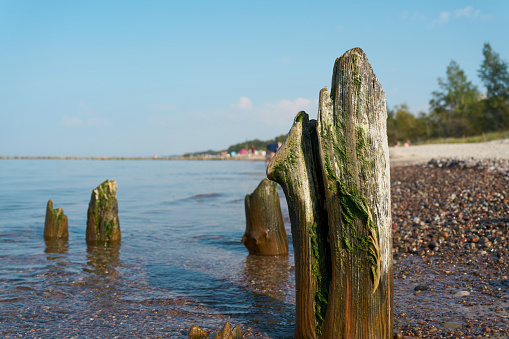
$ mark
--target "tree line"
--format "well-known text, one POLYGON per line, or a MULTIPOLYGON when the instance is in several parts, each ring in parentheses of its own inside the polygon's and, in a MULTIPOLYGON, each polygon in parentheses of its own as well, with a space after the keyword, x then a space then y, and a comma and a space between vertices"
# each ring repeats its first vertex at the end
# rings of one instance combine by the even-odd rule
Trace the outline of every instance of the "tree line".
POLYGON ((399 141, 403 142, 407 140, 418 142, 439 138, 463 138, 468 136, 479 135, 489 132, 509 130, 509 77, 508 64, 491 47, 489 43, 485 43, 482 51, 484 58, 478 70, 478 76, 486 90, 486 93, 480 91, 467 77, 456 61, 452 60, 447 67, 446 77, 438 79, 438 90, 433 92, 431 100, 429 101, 430 109, 428 114, 421 112, 416 116, 411 113, 406 105, 400 105, 388 110, 387 128, 388 132, 389 145, 393 145, 399 141))
MULTIPOLYGON (((468 80, 466 75, 457 62, 452 59, 447 68, 445 78, 438 78, 438 90, 433 92, 431 100, 429 101, 430 109, 428 113, 420 112, 417 116, 411 113, 407 105, 396 105, 393 109, 387 108, 387 129, 389 146, 409 140, 413 143, 421 143, 432 139, 451 138, 460 138, 498 131, 509 131, 509 76, 508 63, 501 59, 500 55, 493 50, 489 43, 485 43, 482 52, 484 58, 478 70, 478 75, 487 92, 482 92, 468 80)), ((256 150, 265 150, 268 143, 279 141, 283 142, 286 138, 286 133, 271 140, 247 140, 231 146, 225 151, 229 153, 233 151, 238 153, 242 149, 249 150, 253 145, 256 150)), ((210 150, 188 154, 191 155, 220 153, 217 151, 210 150)))

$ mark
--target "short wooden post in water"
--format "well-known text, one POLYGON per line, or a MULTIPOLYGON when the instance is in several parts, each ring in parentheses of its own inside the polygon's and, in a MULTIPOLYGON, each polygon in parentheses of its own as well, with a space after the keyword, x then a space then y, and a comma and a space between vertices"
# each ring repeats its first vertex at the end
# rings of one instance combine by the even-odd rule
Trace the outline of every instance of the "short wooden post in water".
POLYGON ((62 239, 68 239, 68 218, 64 213, 62 208, 58 208, 54 209, 52 200, 49 200, 47 204, 46 215, 45 219, 44 236, 45 240, 62 239))
POLYGON ((284 227, 284 223, 281 211, 277 185, 274 181, 264 178, 252 194, 245 195, 246 231, 242 238, 242 242, 249 251, 250 254, 263 255, 278 255, 288 253, 288 238, 284 227))
POLYGON ((308 121, 307 114, 300 111, 285 142, 267 169, 268 178, 277 181, 283 188, 289 205, 295 254, 297 295, 295 338, 392 338, 393 293, 392 282, 392 244, 390 202, 389 164, 386 125, 387 116, 384 93, 363 51, 355 47, 335 62, 330 96, 326 87, 320 93, 318 121, 308 121))
POLYGON ((107 180, 93 190, 88 210, 87 220, 86 239, 87 243, 110 243, 119 242, 121 239, 121 234, 118 215, 118 203, 116 197, 117 186, 115 180, 107 180))

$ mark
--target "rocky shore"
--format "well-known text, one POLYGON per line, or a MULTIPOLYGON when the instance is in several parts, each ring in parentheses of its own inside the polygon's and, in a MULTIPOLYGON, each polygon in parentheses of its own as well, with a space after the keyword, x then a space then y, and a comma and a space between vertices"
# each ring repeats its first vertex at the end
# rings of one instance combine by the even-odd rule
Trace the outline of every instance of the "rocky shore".
POLYGON ((447 338, 509 337, 509 162, 505 160, 432 160, 427 163, 392 168, 391 174, 394 262, 394 320, 394 330, 399 333, 398 337, 447 338))

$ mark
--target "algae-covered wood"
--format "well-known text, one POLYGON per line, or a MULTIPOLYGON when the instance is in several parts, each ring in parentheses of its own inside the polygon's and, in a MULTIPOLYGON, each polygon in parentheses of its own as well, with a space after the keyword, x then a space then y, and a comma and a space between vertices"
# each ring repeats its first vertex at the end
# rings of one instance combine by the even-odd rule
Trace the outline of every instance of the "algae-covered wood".
POLYGON ((95 189, 92 192, 87 215, 87 220, 86 239, 87 243, 110 243, 119 242, 121 239, 121 234, 118 215, 118 203, 116 197, 117 186, 115 180, 106 180, 95 189))
POLYGON ((264 178, 252 194, 246 195, 245 200, 246 228, 245 234, 243 235, 242 242, 249 251, 250 254, 261 255, 279 255, 288 253, 288 238, 284 226, 277 185, 274 181, 264 178))
POLYGON ((321 330, 323 338, 388 338, 392 336, 392 245, 390 203, 390 175, 386 126, 387 113, 384 93, 363 50, 356 48, 345 53, 335 64, 330 96, 326 88, 320 92, 318 123, 320 154, 327 207, 331 249, 332 273, 326 316, 321 330))
MULTIPOLYGON (((300 112, 296 117, 293 125, 285 141, 267 168, 267 177, 279 183, 284 191, 289 209, 291 223, 295 262, 296 286, 296 319, 295 338, 316 338, 316 329, 320 321, 315 316, 316 309, 320 308, 320 301, 324 296, 316 294, 320 291, 320 286, 325 283, 326 278, 320 279, 320 273, 325 263, 321 262, 317 252, 324 248, 323 243, 326 236, 321 231, 326 225, 326 219, 323 215, 323 209, 324 205, 319 191, 321 180, 315 157, 317 150, 316 121, 310 120, 306 112, 300 112)), ((321 258, 327 258, 324 254, 321 258)))
POLYGON ((384 93, 363 51, 357 48, 347 52, 335 62, 330 95, 326 87, 320 92, 318 121, 310 120, 305 112, 299 112, 285 142, 267 169, 268 178, 277 182, 282 186, 289 206, 296 266, 296 338, 392 338, 392 247, 388 150, 386 124, 387 113, 384 93))

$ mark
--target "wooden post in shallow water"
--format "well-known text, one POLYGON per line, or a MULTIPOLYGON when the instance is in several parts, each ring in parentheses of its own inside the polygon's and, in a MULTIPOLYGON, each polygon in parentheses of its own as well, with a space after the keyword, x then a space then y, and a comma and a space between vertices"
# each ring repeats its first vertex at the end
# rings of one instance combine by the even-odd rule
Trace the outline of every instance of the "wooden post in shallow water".
POLYGON ((53 208, 53 201, 49 200, 47 204, 46 215, 45 219, 44 236, 45 240, 49 240, 58 239, 66 240, 68 237, 68 218, 64 213, 62 208, 53 208))
POLYGON ((121 241, 121 234, 118 215, 118 203, 116 197, 117 186, 115 180, 106 180, 95 189, 93 190, 90 201, 87 216, 87 220, 86 239, 87 243, 113 243, 121 241))
POLYGON ((264 178, 252 194, 247 194, 245 198, 246 230, 242 238, 242 242, 249 251, 250 254, 263 255, 279 255, 288 253, 288 239, 284 226, 276 182, 264 178))
POLYGON ((320 93, 318 121, 308 120, 307 114, 300 112, 295 119, 294 124, 285 142, 267 168, 267 177, 282 185, 289 206, 294 244, 296 268, 296 338, 392 338, 392 309, 393 299, 392 276, 392 244, 390 202, 389 165, 386 123, 387 114, 384 93, 363 51, 357 48, 347 52, 335 62, 330 96, 326 87, 320 93))

